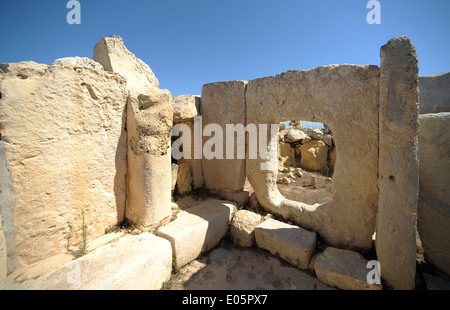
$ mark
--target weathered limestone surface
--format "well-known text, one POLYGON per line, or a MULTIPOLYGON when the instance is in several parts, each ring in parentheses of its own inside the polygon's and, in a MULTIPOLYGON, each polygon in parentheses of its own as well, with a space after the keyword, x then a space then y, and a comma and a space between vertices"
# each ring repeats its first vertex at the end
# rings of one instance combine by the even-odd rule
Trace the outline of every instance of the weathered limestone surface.
POLYGON ((436 267, 450 276, 450 164, 450 112, 442 112, 444 113, 423 114, 419 116, 419 156, 420 160, 419 171, 419 182, 420 186, 417 224, 425 254, 426 259, 436 267))
POLYGON ((79 67, 87 67, 99 70, 104 70, 103 66, 99 63, 89 58, 85 57, 79 57, 75 56, 77 57, 68 57, 56 59, 52 64, 52 66, 57 65, 61 65, 68 64, 73 65, 79 67))
POLYGON ((178 165, 173 163, 172 162, 171 169, 171 190, 173 191, 175 188, 177 180, 178 169, 178 165))
MULTIPOLYGON (((192 175, 193 187, 194 189, 202 187, 204 185, 204 181, 202 163, 202 159, 195 159, 195 149, 196 145, 194 140, 195 138, 194 129, 194 125, 193 121, 184 120, 178 124, 184 124, 189 128, 191 140, 190 141, 181 139, 183 140, 183 155, 187 150, 187 155, 185 155, 180 159, 178 160, 178 164, 185 163, 189 165, 190 171, 191 177, 192 175)), ((175 109, 177 105, 173 105, 175 109)), ((179 137, 175 137, 176 139, 180 139, 179 137)), ((185 134, 183 131, 183 135, 185 134)), ((201 141, 200 146, 201 148, 201 141)))
POLYGON ((174 98, 172 103, 173 111, 174 111, 173 118, 174 123, 190 121, 193 121, 195 116, 199 115, 200 109, 201 97, 193 95, 181 95, 174 98))
POLYGON ((301 160, 301 166, 308 169, 315 171, 320 171, 326 168, 329 148, 324 141, 320 140, 312 140, 300 146, 301 160))
POLYGON ((0 121, 1 126, 0 163, 0 193, 1 209, 8 252, 8 272, 63 252, 81 241, 81 209, 85 210, 89 239, 104 233, 105 228, 121 221, 124 215, 126 192, 126 133, 124 129, 126 116, 125 108, 127 93, 125 80, 119 74, 71 65, 49 66, 32 62, 0 64, 0 88, 1 98, 0 121))
MULTIPOLYGON (((205 136, 205 127, 211 124, 217 124, 222 127, 224 137, 223 142, 223 159, 207 159, 203 153, 202 161, 203 173, 206 187, 210 189, 233 191, 238 191, 242 190, 245 182, 245 159, 237 159, 237 146, 238 142, 235 137, 234 145, 234 159, 226 159, 226 124, 241 124, 245 126, 246 122, 245 116, 246 114, 245 97, 246 81, 230 81, 226 82, 219 82, 202 85, 201 108, 203 135, 203 146, 205 150, 205 144, 211 137, 205 136)), ((243 142, 245 146, 245 137, 243 142)))
POLYGON ((148 65, 138 58, 126 48, 121 37, 116 35, 112 36, 102 38, 94 47, 93 59, 104 67, 105 70, 121 74, 126 78, 128 87, 133 89, 140 93, 144 93, 148 92, 148 88, 159 88, 159 83, 156 77, 148 65))
POLYGON ((234 215, 231 224, 230 231, 232 238, 233 242, 237 245, 243 247, 252 247, 255 241, 255 235, 254 230, 256 226, 260 224, 262 220, 261 216, 253 212, 246 210, 238 210, 234 215))
POLYGON ((127 199, 126 218, 135 223, 139 220, 144 228, 155 226, 171 216, 171 155, 170 134, 173 112, 171 105, 172 96, 169 91, 154 88, 142 95, 131 90, 128 98, 127 109, 128 154, 127 199))
MULTIPOLYGON (((377 218, 376 245, 378 259, 381 265, 383 278, 389 286, 395 289, 414 289, 415 285, 416 255, 416 242, 415 233, 419 183, 418 140, 418 106, 419 94, 417 53, 407 36, 401 36, 391 40, 381 48, 379 130, 379 177, 378 186, 380 190, 377 218)), ((339 152, 337 165, 338 167, 341 154, 339 152)))
POLYGON ((370 269, 367 268, 367 261, 359 253, 347 250, 328 247, 325 251, 316 258, 314 264, 314 268, 316 275, 320 281, 326 284, 334 286, 344 290, 378 290, 383 289, 381 285, 367 283, 367 276, 370 269))
POLYGON ((54 272, 44 276, 23 286, 27 289, 53 290, 158 290, 170 278, 172 267, 172 251, 169 241, 149 233, 142 233, 138 235, 128 235, 98 248, 94 251, 65 265, 54 272))
POLYGON ((282 222, 273 219, 269 219, 258 225, 255 229, 255 237, 258 247, 265 249, 278 256, 290 263, 302 269, 307 269, 309 261, 313 253, 316 246, 316 235, 314 232, 308 231, 300 227, 282 222))
POLYGON ((192 189, 192 179, 189 166, 187 163, 183 163, 178 166, 177 179, 177 184, 178 192, 182 195, 187 193, 191 191, 192 189))
POLYGON ((320 205, 309 205, 284 198, 276 187, 278 170, 261 170, 261 159, 248 159, 246 163, 247 176, 261 205, 265 208, 310 230, 316 231, 330 243, 349 248, 370 248, 372 244, 371 237, 375 229, 375 221, 378 199, 377 177, 378 173, 378 97, 379 67, 371 65, 364 66, 343 64, 320 67, 305 71, 290 71, 277 75, 250 80, 247 86, 246 100, 247 106, 247 124, 276 124, 287 119, 296 119, 326 123, 333 129, 333 137, 338 153, 333 179, 333 194, 331 203, 320 205))
POLYGON ((420 114, 433 113, 446 112, 450 112, 450 72, 444 72, 440 73, 419 77, 419 108, 420 114))
POLYGON ((285 143, 281 142, 279 145, 279 155, 281 162, 279 163, 285 166, 294 166, 296 165, 295 154, 295 150, 289 143, 285 143))
POLYGON ((2 217, 0 213, 0 290, 2 290, 6 288, 7 267, 7 256, 5 240, 4 231, 3 233, 2 217))
POLYGON ((180 268, 198 257, 202 253, 214 247, 226 234, 228 230, 228 225, 236 209, 236 205, 230 202, 213 199, 209 199, 193 207, 187 209, 178 213, 176 219, 157 231, 157 235, 170 241, 172 247, 174 258, 174 263, 177 268, 180 268))

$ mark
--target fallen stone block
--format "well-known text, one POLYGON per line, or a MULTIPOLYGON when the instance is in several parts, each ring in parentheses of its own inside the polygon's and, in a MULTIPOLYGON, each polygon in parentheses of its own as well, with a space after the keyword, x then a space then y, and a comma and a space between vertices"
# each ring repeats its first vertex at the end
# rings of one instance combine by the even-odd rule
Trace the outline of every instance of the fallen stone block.
POLYGON ((169 242, 150 233, 144 233, 137 235, 127 235, 115 241, 100 247, 94 251, 78 259, 72 261, 49 275, 42 277, 26 286, 27 289, 51 290, 55 289, 62 290, 102 290, 152 290, 159 289, 170 278, 172 267, 172 250, 169 242))
POLYGON ((260 224, 262 220, 261 216, 253 212, 246 210, 239 210, 234 214, 233 219, 231 223, 230 231, 233 242, 237 245, 243 247, 252 247, 255 241, 255 235, 254 230, 256 226, 260 224))
POLYGON ((330 285, 346 290, 378 290, 382 289, 382 286, 377 284, 369 284, 367 280, 367 276, 371 269, 367 268, 368 261, 363 258, 359 253, 351 251, 328 247, 321 255, 317 257, 314 263, 315 272, 319 280, 324 283, 330 285))
POLYGON ((177 214, 177 218, 167 225, 161 228, 157 231, 157 235, 170 241, 172 247, 174 258, 174 263, 177 269, 196 259, 202 253, 214 247, 226 234, 228 230, 228 225, 236 208, 235 204, 231 202, 214 199, 209 199, 200 203, 177 214))
POLYGON ((269 219, 258 225, 255 229, 255 236, 258 247, 268 250, 269 252, 282 258, 288 262, 302 269, 306 269, 307 267, 316 245, 316 235, 314 232, 308 231, 300 227, 272 219, 269 219))

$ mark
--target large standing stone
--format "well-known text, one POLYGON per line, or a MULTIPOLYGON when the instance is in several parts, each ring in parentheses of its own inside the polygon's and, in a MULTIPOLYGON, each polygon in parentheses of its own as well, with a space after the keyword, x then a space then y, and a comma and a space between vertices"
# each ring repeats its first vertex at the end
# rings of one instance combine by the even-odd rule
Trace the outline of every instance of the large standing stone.
POLYGON ((255 236, 258 247, 265 249, 278 256, 290 263, 302 269, 307 269, 309 261, 313 253, 316 246, 316 235, 314 232, 308 231, 300 227, 281 222, 273 219, 269 219, 258 225, 255 229, 255 236))
MULTIPOLYGON (((217 124, 222 128, 223 134, 223 159, 207 159, 203 153, 202 163, 205 186, 210 189, 232 191, 242 191, 245 181, 245 155, 243 159, 237 159, 237 144, 241 143, 245 146, 245 136, 243 141, 239 141, 235 138, 234 143, 230 144, 234 147, 233 159, 226 159, 226 124, 235 125, 239 124, 245 126, 246 122, 245 116, 246 112, 245 93, 247 81, 229 81, 227 82, 218 82, 203 85, 201 101, 202 128, 204 132, 206 126, 213 124, 217 124)), ((205 142, 212 138, 204 135, 203 140, 204 150, 205 152, 205 142)))
POLYGON ((446 112, 450 112, 450 72, 443 72, 440 73, 424 76, 419 77, 419 104, 420 114, 433 113, 446 112))
POLYGON ((159 88, 159 83, 156 77, 148 65, 138 58, 126 48, 121 37, 113 34, 113 36, 102 38, 94 47, 93 59, 102 65, 106 71, 111 71, 123 75, 127 80, 128 87, 135 90, 140 93, 146 93, 149 88, 159 88))
POLYGON ((285 143, 281 142, 279 145, 279 150, 280 164, 284 165, 285 166, 294 166, 296 165, 295 154, 295 148, 292 147, 290 143, 285 143))
POLYGON ((317 257, 314 263, 314 268, 317 278, 323 283, 337 287, 344 290, 378 290, 382 289, 381 284, 369 284, 367 280, 367 275, 372 270, 367 268, 368 261, 363 258, 359 253, 351 251, 329 247, 327 247, 325 251, 317 257))
POLYGON ((447 112, 432 114, 423 114, 419 116, 419 156, 420 160, 419 171, 419 180, 420 186, 417 223, 418 229, 424 250, 426 259, 436 267, 450 276, 450 164, 450 113, 447 112))
POLYGON ((186 194, 192 190, 192 179, 189 166, 187 163, 183 163, 178 166, 177 179, 177 186, 178 192, 182 195, 186 194))
MULTIPOLYGON (((416 219, 419 183, 418 150, 418 101, 419 97, 418 78, 418 64, 416 50, 407 36, 401 36, 391 40, 381 48, 379 128, 379 199, 377 219, 376 244, 378 259, 381 265, 382 275, 388 286, 397 289, 411 289, 415 288, 416 252, 416 219)), ((341 155, 339 154, 338 163, 341 155)))
POLYGON ((49 66, 32 62, 0 64, 0 83, 1 103, 0 116, 1 132, 0 151, 0 197, 8 257, 8 272, 58 254, 66 252, 68 247, 76 246, 81 239, 81 209, 85 210, 89 239, 104 233, 105 228, 123 220, 126 195, 126 133, 125 129, 127 92, 125 80, 119 74, 66 64, 49 66))
POLYGON ((128 113, 127 121, 128 143, 128 189, 126 218, 135 223, 140 222, 144 228, 150 228, 160 224, 171 216, 171 160, 170 131, 172 127, 172 119, 173 111, 171 105, 172 96, 169 91, 154 88, 147 93, 141 94, 130 91, 127 105, 128 113))
POLYGON ((225 201, 214 199, 209 199, 193 207, 187 209, 178 213, 176 219, 157 231, 157 235, 170 241, 172 246, 174 258, 174 264, 178 269, 195 259, 202 253, 214 247, 226 234, 228 230, 228 225, 236 208, 235 204, 225 201))
POLYGON ((324 141, 320 140, 312 140, 300 146, 301 160, 301 166, 307 169, 315 171, 320 171, 326 168, 327 164, 328 152, 329 148, 324 141))
POLYGON ((5 240, 4 231, 3 233, 2 217, 0 213, 0 290, 4 290, 6 287, 7 267, 7 256, 5 240))
POLYGON ((377 207, 378 193, 377 181, 378 173, 378 139, 379 67, 371 65, 365 66, 343 64, 320 67, 305 71, 290 71, 277 75, 250 80, 247 86, 246 100, 247 106, 247 124, 276 124, 287 119, 297 119, 327 123, 333 130, 333 139, 339 153, 334 171, 332 201, 321 205, 311 205, 287 199, 281 195, 276 186, 278 172, 277 168, 266 170, 261 169, 261 164, 266 161, 260 158, 246 160, 247 177, 262 207, 306 228, 320 233, 323 238, 336 246, 351 248, 371 248, 377 207))

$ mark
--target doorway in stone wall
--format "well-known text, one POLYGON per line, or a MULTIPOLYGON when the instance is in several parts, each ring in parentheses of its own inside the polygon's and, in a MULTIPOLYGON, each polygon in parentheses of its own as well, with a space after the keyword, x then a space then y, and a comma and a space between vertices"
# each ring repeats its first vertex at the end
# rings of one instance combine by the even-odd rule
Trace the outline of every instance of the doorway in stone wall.
POLYGON ((332 201, 332 178, 336 156, 336 150, 331 129, 328 125, 317 122, 311 122, 300 120, 291 120, 280 123, 279 140, 277 188, 284 197, 288 199, 312 205, 326 203, 332 201))

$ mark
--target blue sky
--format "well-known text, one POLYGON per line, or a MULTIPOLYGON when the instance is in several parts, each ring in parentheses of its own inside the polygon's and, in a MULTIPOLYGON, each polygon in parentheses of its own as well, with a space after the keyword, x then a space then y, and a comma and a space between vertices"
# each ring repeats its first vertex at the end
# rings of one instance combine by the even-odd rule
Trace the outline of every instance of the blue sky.
POLYGON ((288 70, 307 69, 323 65, 345 63, 379 65, 379 49, 391 38, 401 35, 408 35, 417 49, 421 76, 450 70, 450 0, 381 0, 381 25, 369 25, 366 21, 366 15, 370 10, 366 8, 367 0, 319 0, 315 1, 289 0, 268 1, 260 0, 166 0, 162 1, 142 0, 81 0, 81 25, 69 25, 66 21, 66 15, 70 10, 66 8, 67 0, 26 1, 22 0, 1 0, 2 12, 0 22, 0 62, 17 62, 27 60, 50 64, 57 58, 75 56, 92 58, 93 48, 101 37, 117 34, 123 37, 126 47, 149 65, 159 80, 161 88, 169 89, 174 96, 185 94, 201 94, 201 85, 211 82, 229 80, 244 80, 281 73, 288 70))

